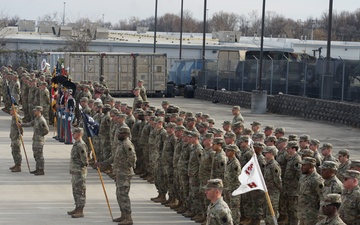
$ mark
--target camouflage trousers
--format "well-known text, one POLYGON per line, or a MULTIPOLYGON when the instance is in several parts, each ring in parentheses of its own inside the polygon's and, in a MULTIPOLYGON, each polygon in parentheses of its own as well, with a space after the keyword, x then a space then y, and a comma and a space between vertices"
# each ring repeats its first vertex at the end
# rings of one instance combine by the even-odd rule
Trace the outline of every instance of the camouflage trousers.
POLYGON ((210 174, 208 178, 200 178, 200 186, 199 195, 202 196, 202 201, 201 206, 203 211, 203 215, 206 216, 207 214, 207 208, 210 203, 210 200, 207 199, 205 193, 205 189, 201 188, 204 187, 207 183, 208 179, 210 179, 210 174))
POLYGON ((189 197, 190 207, 191 211, 195 212, 196 214, 201 212, 202 210, 201 198, 199 194, 200 188, 200 182, 197 176, 193 177, 191 177, 193 176, 189 177, 189 197))
MULTIPOLYGON (((276 192, 269 192, 269 195, 275 215, 278 211, 279 204, 280 192, 278 191, 274 191, 276 192)), ((268 207, 266 209, 266 214, 265 221, 267 225, 273 225, 275 224, 273 220, 273 218, 270 211, 268 207)))
POLYGON ((300 222, 300 225, 304 225, 315 224, 320 220, 318 218, 319 214, 319 210, 317 209, 312 209, 311 211, 311 207, 309 208, 307 208, 307 210, 308 214, 304 214, 300 212, 304 209, 300 209, 298 213, 298 217, 300 222))
POLYGON ((180 173, 179 171, 180 191, 181 199, 185 204, 186 208, 188 208, 188 210, 190 206, 189 197, 189 178, 187 174, 187 171, 181 171, 180 173))
POLYGON ((298 197, 296 196, 291 196, 289 195, 285 192, 282 193, 282 194, 285 200, 284 203, 285 204, 281 207, 284 207, 286 215, 288 215, 288 224, 291 225, 297 225, 299 220, 298 219, 298 197))
POLYGON ((72 175, 72 187, 73 195, 76 207, 83 207, 85 206, 86 198, 86 173, 82 172, 78 171, 80 172, 73 172, 72 175))
MULTIPOLYGON (((173 176, 173 182, 172 186, 174 191, 174 197, 178 199, 179 200, 181 199, 180 190, 180 186, 179 177, 178 173, 176 169, 172 170, 174 171, 173 176)), ((170 188, 170 182, 169 184, 169 190, 170 188)))
POLYGON ((48 125, 49 123, 49 107, 51 106, 47 105, 43 105, 42 108, 43 106, 43 110, 42 114, 44 117, 48 125))
POLYGON ((151 174, 155 175, 156 172, 155 172, 157 164, 158 158, 159 158, 159 154, 157 150, 153 145, 149 145, 149 162, 148 169, 151 174))
POLYGON ((126 175, 116 174, 116 195, 118 204, 121 212, 124 213, 130 213, 132 212, 131 208, 131 204, 130 200, 129 195, 131 180, 132 176, 126 175))
MULTIPOLYGON (((264 215, 264 208, 265 210, 267 206, 266 199, 264 192, 259 190, 255 190, 251 192, 250 191, 251 200, 250 207, 251 207, 250 211, 251 213, 250 217, 254 219, 263 219, 264 215)), ((241 199, 241 204, 243 204, 243 199, 241 199)))
POLYGON ((155 186, 159 193, 162 194, 166 194, 168 190, 168 185, 166 172, 163 163, 159 160, 161 159, 158 159, 158 163, 156 164, 155 171, 155 186))
POLYGON ((176 193, 175 189, 174 184, 175 186, 174 181, 174 170, 172 166, 172 165, 167 164, 165 167, 166 180, 167 182, 168 193, 170 197, 175 197, 175 191, 176 193))
POLYGON ((241 215, 247 218, 251 218, 252 212, 252 205, 251 192, 247 192, 249 193, 242 194, 241 199, 240 211, 241 215))
POLYGON ((102 151, 103 149, 101 145, 101 140, 99 136, 93 136, 92 139, 93 143, 94 151, 96 155, 97 162, 102 162, 103 160, 103 153, 102 151))
POLYGON ((150 171, 148 170, 149 160, 149 148, 146 143, 141 142, 141 144, 140 144, 142 152, 141 167, 144 171, 144 172, 149 173, 150 171))
POLYGON ((224 199, 225 201, 228 205, 232 213, 233 223, 235 224, 239 224, 240 222, 240 209, 241 195, 233 196, 232 195, 233 190, 225 190, 224 193, 224 199))
POLYGON ((33 152, 33 156, 35 160, 36 164, 36 169, 39 170, 44 170, 44 164, 43 149, 44 143, 42 142, 33 142, 32 147, 33 152))
POLYGON ((105 160, 111 157, 111 147, 110 140, 106 140, 105 137, 101 139, 101 145, 103 153, 103 160, 105 160))
POLYGON ((14 139, 16 140, 11 140, 11 150, 13 151, 11 151, 13 158, 15 164, 17 165, 21 165, 22 161, 21 149, 19 148, 21 148, 21 144, 20 139, 14 139))

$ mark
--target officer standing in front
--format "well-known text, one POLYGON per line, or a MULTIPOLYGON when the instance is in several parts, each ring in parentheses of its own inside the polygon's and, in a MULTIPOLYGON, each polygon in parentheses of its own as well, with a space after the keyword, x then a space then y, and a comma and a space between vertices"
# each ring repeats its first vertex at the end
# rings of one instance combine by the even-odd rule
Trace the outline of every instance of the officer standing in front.
POLYGON ((75 128, 73 131, 73 137, 75 141, 71 150, 70 165, 70 173, 72 176, 72 187, 73 195, 75 203, 75 209, 66 213, 73 218, 79 218, 84 217, 83 210, 85 205, 86 197, 86 187, 85 182, 86 184, 87 167, 88 163, 87 156, 87 147, 85 143, 82 139, 83 133, 84 133, 82 128, 75 128))
POLYGON ((31 173, 35 175, 44 175, 44 165, 43 148, 45 141, 45 137, 48 133, 49 132, 49 128, 45 119, 42 115, 43 108, 40 106, 36 106, 33 110, 35 117, 35 119, 28 123, 24 123, 22 124, 18 123, 18 127, 28 127, 33 126, 33 131, 34 129, 32 141, 33 139, 33 142, 32 147, 34 156, 36 163, 36 170, 32 171, 31 173))

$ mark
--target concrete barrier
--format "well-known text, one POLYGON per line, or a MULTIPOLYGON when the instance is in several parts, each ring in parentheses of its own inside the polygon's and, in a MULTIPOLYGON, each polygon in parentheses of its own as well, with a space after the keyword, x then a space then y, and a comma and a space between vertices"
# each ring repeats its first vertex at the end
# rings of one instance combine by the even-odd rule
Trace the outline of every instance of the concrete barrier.
MULTIPOLYGON (((308 119, 321 121, 342 124, 354 127, 360 128, 360 104, 355 104, 346 102, 338 102, 326 100, 316 99, 306 97, 289 95, 279 94, 281 95, 267 96, 267 111, 273 113, 284 115, 294 116, 308 119)), ((218 103, 233 105, 238 105, 245 108, 251 108, 251 97, 252 93, 248 92, 241 92, 217 91, 210 89, 203 89, 199 88, 195 90, 195 98, 218 103)))

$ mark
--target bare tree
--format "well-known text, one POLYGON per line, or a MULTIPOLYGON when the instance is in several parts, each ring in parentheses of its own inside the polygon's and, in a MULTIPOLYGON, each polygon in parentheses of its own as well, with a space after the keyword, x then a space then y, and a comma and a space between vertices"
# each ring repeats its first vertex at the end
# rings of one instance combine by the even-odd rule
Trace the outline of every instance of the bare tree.
POLYGON ((91 21, 87 18, 82 18, 71 24, 72 26, 72 33, 67 38, 67 48, 71 51, 84 52, 88 51, 88 48, 91 42, 94 38, 94 35, 98 24, 95 23, 91 21))
POLYGON ((209 22, 210 26, 210 30, 215 31, 233 31, 238 29, 238 16, 234 13, 229 13, 222 11, 221 11, 213 14, 213 15, 209 22))

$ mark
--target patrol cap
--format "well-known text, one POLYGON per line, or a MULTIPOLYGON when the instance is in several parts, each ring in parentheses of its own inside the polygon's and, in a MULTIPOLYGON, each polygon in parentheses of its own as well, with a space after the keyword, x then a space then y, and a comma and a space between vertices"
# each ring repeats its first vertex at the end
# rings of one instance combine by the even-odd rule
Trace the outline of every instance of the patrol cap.
POLYGON ((344 177, 345 178, 355 178, 359 180, 360 178, 360 172, 356 170, 347 170, 346 172, 345 170, 344 177))
POLYGON ((206 122, 201 122, 197 125, 201 128, 206 128, 210 125, 206 122))
POLYGON ((316 139, 311 139, 309 143, 312 145, 316 145, 319 146, 320 145, 320 141, 316 139))
POLYGON ((200 136, 201 135, 197 132, 189 132, 188 136, 191 137, 195 137, 199 138, 200 136))
POLYGON ((119 111, 118 109, 114 108, 113 107, 110 111, 110 113, 115 113, 119 111))
POLYGON ((247 135, 251 136, 253 133, 253 131, 252 130, 248 128, 244 128, 242 132, 242 135, 247 135))
POLYGON ((267 146, 265 144, 259 141, 255 141, 253 145, 254 148, 259 148, 263 149, 267 146))
POLYGON ((261 126, 261 123, 258 121, 252 121, 254 122, 249 125, 253 126, 261 126))
POLYGON ((80 100, 80 102, 88 102, 90 100, 86 97, 82 97, 80 100))
POLYGON ((155 111, 157 109, 153 106, 148 107, 153 111, 155 111))
POLYGON ((322 200, 321 205, 325 206, 333 204, 341 204, 341 195, 339 194, 332 193, 330 194, 325 195, 323 201, 322 200))
POLYGON ((225 146, 225 151, 230 151, 239 152, 240 151, 238 147, 234 144, 230 144, 230 145, 225 146))
POLYGON ((236 137, 235 133, 231 132, 227 132, 226 134, 225 132, 224 138, 235 138, 236 137))
POLYGON ((173 118, 175 118, 179 116, 179 114, 177 113, 172 113, 171 116, 173 118))
POLYGON ((143 83, 144 81, 140 79, 137 81, 143 83))
POLYGON ((225 121, 221 124, 224 125, 231 125, 231 122, 229 121, 225 121))
POLYGON ((265 142, 276 142, 277 140, 275 136, 268 136, 265 140, 265 142))
POLYGON ((299 138, 299 141, 309 141, 310 140, 310 136, 306 134, 303 135, 302 134, 299 138))
POLYGON ((211 117, 209 116, 211 115, 203 113, 202 115, 202 119, 203 118, 207 119, 211 117))
POLYGON ((185 127, 181 125, 182 126, 176 126, 175 129, 177 131, 182 131, 186 129, 185 127))
POLYGON ((332 149, 333 147, 334 146, 330 143, 324 143, 322 147, 320 148, 323 149, 332 149))
POLYGON ((196 112, 195 115, 196 119, 197 118, 202 116, 202 112, 196 112))
POLYGON ((338 164, 336 162, 330 161, 324 161, 322 165, 319 167, 322 169, 331 169, 335 171, 338 169, 338 164))
POLYGON ((141 88, 138 87, 134 88, 134 91, 140 91, 140 89, 141 88))
POLYGON ((121 101, 117 100, 116 99, 115 104, 120 104, 121 106, 121 101))
POLYGON ((344 150, 340 150, 338 153, 338 155, 346 156, 350 156, 350 153, 348 149, 342 149, 344 150))
POLYGON ((258 133, 254 133, 252 136, 253 139, 257 138, 258 139, 265 139, 265 134, 261 132, 256 132, 258 133))
POLYGON ((239 110, 241 109, 241 107, 237 105, 232 107, 234 108, 232 109, 239 110))
POLYGON ((187 117, 193 117, 193 113, 191 112, 186 112, 185 115, 187 117))
POLYGON ((148 101, 143 101, 142 104, 145 105, 149 105, 151 103, 148 101))
POLYGON ((186 115, 186 112, 182 110, 179 112, 179 115, 186 115))
POLYGON ((281 127, 277 127, 279 128, 276 128, 274 132, 275 134, 278 133, 284 134, 285 133, 285 129, 281 127))
POLYGON ((146 116, 152 116, 154 113, 150 110, 146 110, 145 113, 146 116))
POLYGON ((273 154, 274 156, 277 155, 278 151, 276 147, 274 146, 267 146, 263 149, 263 153, 267 153, 268 152, 273 154))
POLYGON ((43 107, 41 106, 34 106, 36 107, 32 110, 34 111, 38 111, 42 112, 43 111, 43 107))
POLYGON ((316 160, 314 158, 310 157, 304 157, 301 162, 301 164, 304 164, 302 165, 306 164, 310 164, 314 166, 316 166, 316 160))
POLYGON ((83 128, 77 127, 75 127, 72 132, 73 133, 83 133, 84 129, 83 131, 83 128))
POLYGON ((208 190, 212 188, 220 189, 220 191, 223 187, 223 183, 221 179, 212 179, 208 180, 206 185, 203 188, 206 190, 208 190))
POLYGON ((121 102, 121 106, 126 106, 129 105, 125 102, 121 102))
POLYGON ((297 141, 297 135, 295 134, 290 134, 288 138, 290 142, 291 141, 297 141))
POLYGON ((123 118, 123 119, 127 117, 127 115, 122 113, 118 112, 116 116, 118 118, 123 118))
POLYGON ((163 100, 161 104, 162 105, 169 105, 169 101, 165 100, 163 100))
POLYGON ((314 157, 314 152, 312 150, 308 149, 303 149, 301 152, 301 156, 304 157, 314 157))
POLYGON ((213 144, 223 144, 224 143, 224 139, 221 137, 215 137, 213 140, 213 144))
POLYGON ((184 120, 184 118, 182 117, 177 117, 176 120, 176 122, 183 122, 184 120))
POLYGON ((142 104, 143 102, 143 100, 139 99, 136 101, 136 104, 142 104))
POLYGON ((166 127, 167 128, 175 128, 176 126, 176 124, 172 122, 171 122, 167 124, 166 127))
POLYGON ((213 130, 214 135, 215 134, 221 134, 222 135, 224 133, 223 130, 215 128, 213 130))
POLYGON ((268 130, 274 130, 274 127, 272 126, 267 125, 267 127, 266 125, 264 129, 265 131, 268 130))
POLYGON ((292 148, 299 147, 298 142, 296 141, 289 141, 287 144, 286 148, 292 148))
POLYGON ((164 118, 162 117, 156 117, 155 120, 156 123, 160 122, 164 122, 164 118))
POLYGON ((130 134, 130 128, 128 127, 122 127, 119 129, 119 133, 125 133, 130 134))
POLYGON ((242 135, 239 139, 239 143, 244 142, 248 143, 249 141, 249 136, 246 135, 242 135))
POLYGON ((215 124, 215 119, 213 118, 208 118, 207 121, 209 123, 215 124))
POLYGON ((288 142, 288 138, 284 137, 279 137, 281 138, 278 138, 276 142, 279 143, 288 142))
POLYGON ((188 117, 187 120, 187 122, 195 122, 196 120, 196 118, 192 117, 188 117))
POLYGON ((207 133, 204 135, 204 139, 213 139, 214 137, 215 136, 211 133, 207 133))
POLYGON ((107 109, 111 110, 111 105, 107 104, 104 104, 103 107, 103 109, 107 109))
POLYGON ((243 129, 244 125, 241 121, 237 121, 239 122, 235 122, 232 126, 232 128, 241 128, 242 127, 243 129))

